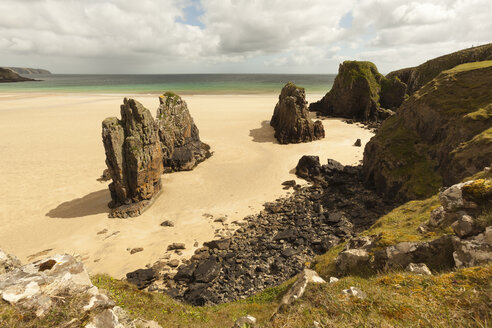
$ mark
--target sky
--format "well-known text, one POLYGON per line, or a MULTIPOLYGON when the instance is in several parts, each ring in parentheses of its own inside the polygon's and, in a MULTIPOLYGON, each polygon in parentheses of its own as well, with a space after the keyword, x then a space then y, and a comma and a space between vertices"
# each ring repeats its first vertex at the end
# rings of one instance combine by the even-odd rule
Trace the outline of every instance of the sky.
POLYGON ((54 73, 148 74, 199 73, 336 73, 340 63, 346 60, 368 60, 374 62, 382 73, 405 67, 414 66, 438 56, 469 47, 492 42, 492 0, 417 0, 413 1, 391 0, 104 0, 0 0, 0 66, 17 66, 49 69, 54 73))

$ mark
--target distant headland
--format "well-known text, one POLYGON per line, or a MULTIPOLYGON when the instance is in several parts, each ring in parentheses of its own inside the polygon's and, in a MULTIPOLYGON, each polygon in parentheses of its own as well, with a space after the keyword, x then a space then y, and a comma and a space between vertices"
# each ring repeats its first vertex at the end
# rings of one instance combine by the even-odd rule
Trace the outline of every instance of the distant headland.
POLYGON ((5 82, 18 82, 35 81, 39 81, 34 79, 21 76, 21 74, 51 74, 51 72, 47 70, 41 69, 26 68, 12 67, 0 67, 0 83, 5 82))

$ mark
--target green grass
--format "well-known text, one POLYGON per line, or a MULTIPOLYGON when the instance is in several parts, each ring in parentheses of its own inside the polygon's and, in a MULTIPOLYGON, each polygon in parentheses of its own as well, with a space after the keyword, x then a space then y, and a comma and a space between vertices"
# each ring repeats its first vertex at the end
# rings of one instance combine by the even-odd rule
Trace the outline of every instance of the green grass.
POLYGON ((442 73, 447 74, 455 74, 461 72, 490 67, 492 66, 492 60, 485 60, 487 61, 472 62, 459 65, 451 69, 443 71, 442 73))
POLYGON ((384 78, 378 71, 376 66, 372 62, 364 61, 344 61, 343 65, 344 69, 342 73, 344 84, 345 82, 345 87, 351 88, 352 84, 359 79, 363 79, 367 81, 369 85, 371 92, 372 96, 377 102, 379 98, 380 84, 379 85, 380 80, 384 78))

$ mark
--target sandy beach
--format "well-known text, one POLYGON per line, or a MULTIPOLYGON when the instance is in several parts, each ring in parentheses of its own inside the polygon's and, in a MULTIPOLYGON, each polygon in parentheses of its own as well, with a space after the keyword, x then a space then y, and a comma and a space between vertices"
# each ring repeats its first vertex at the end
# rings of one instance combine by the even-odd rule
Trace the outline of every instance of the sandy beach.
MULTIPOLYGON (((123 95, 55 94, 0 94, 0 180, 2 184, 0 191, 0 248, 17 255, 23 263, 47 254, 64 253, 79 255, 91 273, 107 273, 120 279, 128 272, 154 262, 165 254, 168 244, 178 242, 187 244, 183 256, 191 256, 195 249, 194 244, 213 239, 215 231, 224 227, 222 223, 213 221, 219 217, 227 217, 227 226, 234 228, 233 222, 261 210, 263 203, 288 194, 281 184, 285 180, 296 179, 293 170, 302 154, 318 155, 324 164, 328 158, 334 158, 344 164, 355 164, 361 160, 364 146, 373 134, 354 124, 348 124, 336 119, 323 119, 326 136, 323 140, 303 144, 281 145, 275 141, 269 122, 279 95, 189 95, 184 97, 199 129, 201 139, 211 146, 215 154, 192 171, 163 175, 163 192, 149 210, 139 217, 130 219, 109 219, 107 204, 110 199, 107 182, 102 183, 97 180, 105 167, 105 157, 101 137, 101 121, 108 116, 118 116, 123 95), (159 226, 165 220, 174 220, 175 227, 159 226), (142 247, 143 251, 131 255, 128 249, 142 247), (352 146, 357 138, 362 139, 362 147, 352 146)), ((135 95, 134 98, 144 104, 154 115, 158 105, 157 95, 135 95)), ((307 95, 310 101, 319 99, 322 95, 307 95)))

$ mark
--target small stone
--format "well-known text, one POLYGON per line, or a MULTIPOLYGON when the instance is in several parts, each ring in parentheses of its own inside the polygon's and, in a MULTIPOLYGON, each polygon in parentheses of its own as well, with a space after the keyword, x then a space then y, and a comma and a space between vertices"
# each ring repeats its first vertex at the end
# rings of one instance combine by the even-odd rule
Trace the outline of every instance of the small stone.
POLYGON ((297 184, 295 180, 289 180, 285 181, 281 184, 284 186, 289 187, 293 187, 297 185, 295 184, 297 184))
POLYGON ((179 256, 183 255, 183 252, 182 252, 178 250, 176 250, 175 253, 176 254, 179 256))
POLYGON ((254 327, 256 326, 256 322, 257 322, 256 318, 250 315, 246 315, 248 316, 244 316, 237 319, 233 327, 234 328, 241 328, 248 327, 246 328, 254 327))
POLYGON ((97 231, 97 235, 99 235, 107 233, 108 230, 106 229, 104 229, 102 230, 98 232, 97 231))
POLYGON ((136 253, 141 252, 144 250, 142 247, 136 247, 138 248, 134 248, 130 250, 130 254, 132 254, 132 255, 136 253))
POLYGON ((179 266, 180 261, 177 259, 173 259, 169 261, 168 261, 167 265, 170 267, 174 268, 179 266))
POLYGON ((167 249, 168 251, 175 250, 185 249, 185 244, 183 243, 173 243, 169 245, 168 245, 167 249))
POLYGON ((199 245, 199 244, 196 240, 193 246, 196 247, 200 246, 199 245))
POLYGON ((430 270, 425 263, 416 263, 418 264, 413 263, 409 263, 405 270, 409 272, 418 274, 423 275, 432 275, 431 271, 430 270))
POLYGON ((456 235, 460 237, 461 238, 467 237, 478 233, 481 232, 477 229, 475 227, 474 221, 472 217, 468 215, 463 215, 461 218, 454 222, 451 226, 456 235))
POLYGON ((339 281, 339 279, 335 277, 330 277, 329 279, 329 283, 331 284, 335 283, 339 281))
POLYGON ((214 222, 217 222, 222 223, 226 221, 228 219, 225 217, 221 217, 214 219, 214 222))
POLYGON ((355 143, 354 142, 354 146, 359 147, 361 147, 361 139, 357 139, 355 143))
POLYGON ((342 290, 342 293, 346 295, 355 297, 361 299, 365 299, 367 296, 367 294, 358 288, 356 287, 351 286, 349 289, 342 290))
POLYGON ((164 221, 160 224, 160 225, 164 227, 174 227, 174 222, 170 220, 166 220, 164 221))

